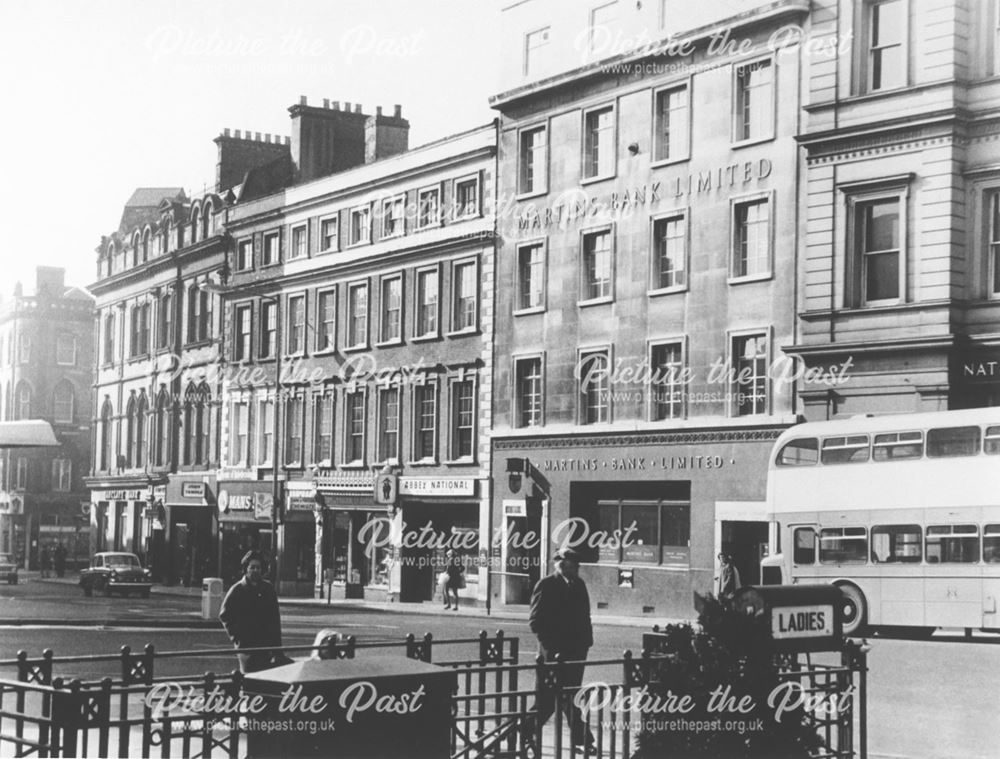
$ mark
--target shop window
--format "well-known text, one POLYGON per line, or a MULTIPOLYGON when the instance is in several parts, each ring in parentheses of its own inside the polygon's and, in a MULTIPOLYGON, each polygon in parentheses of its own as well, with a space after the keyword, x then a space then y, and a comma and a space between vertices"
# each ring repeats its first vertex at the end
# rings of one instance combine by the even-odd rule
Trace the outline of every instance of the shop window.
POLYGON ((864 527, 856 528, 829 528, 821 530, 819 540, 819 560, 821 564, 863 564, 867 562, 867 535, 864 527))
POLYGON ((653 564, 688 568, 690 561, 690 506, 688 502, 657 500, 642 501, 622 500, 600 500, 588 520, 593 534, 600 534, 603 538, 599 545, 590 548, 590 560, 606 563, 653 564))
POLYGON ((782 466, 809 466, 817 464, 819 459, 818 448, 818 440, 814 438, 804 438, 790 441, 782 447, 778 454, 777 465, 782 466))
POLYGON ((917 525, 889 525, 872 527, 871 536, 872 549, 871 556, 873 562, 884 563, 919 563, 921 559, 922 529, 917 525))
POLYGON ((979 530, 977 525, 945 525, 941 526, 927 526, 926 535, 925 555, 928 563, 977 563, 979 559, 979 530))

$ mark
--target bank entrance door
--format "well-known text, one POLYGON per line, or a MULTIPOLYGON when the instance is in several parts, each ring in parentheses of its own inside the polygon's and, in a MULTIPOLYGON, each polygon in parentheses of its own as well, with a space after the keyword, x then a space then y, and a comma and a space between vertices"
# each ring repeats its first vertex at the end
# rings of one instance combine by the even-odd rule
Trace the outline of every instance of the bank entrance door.
POLYGON ((743 586, 760 584, 760 561, 767 555, 768 545, 769 527, 766 522, 750 521, 723 521, 720 551, 731 555, 743 586))
POLYGON ((540 502, 535 499, 510 499, 503 502, 504 516, 501 528, 502 532, 498 539, 502 540, 501 547, 503 602, 509 604, 528 604, 533 590, 541 575, 541 545, 548 537, 542 535, 542 511, 540 502))

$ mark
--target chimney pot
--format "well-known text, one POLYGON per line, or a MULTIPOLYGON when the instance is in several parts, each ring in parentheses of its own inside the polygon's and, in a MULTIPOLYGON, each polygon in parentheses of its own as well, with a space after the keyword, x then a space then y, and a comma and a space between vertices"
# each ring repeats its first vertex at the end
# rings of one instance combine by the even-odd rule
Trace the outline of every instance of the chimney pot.
POLYGON ((340 105, 339 101, 332 101, 332 109, 338 111, 340 110, 340 105))
POLYGON ((265 133, 264 137, 264 141, 267 143, 271 143, 271 134, 269 133, 265 133))
POLYGON ((241 139, 241 131, 240 129, 236 129, 235 132, 235 138, 237 139, 241 139))
POLYGON ((355 104, 354 111, 354 112, 359 114, 362 113, 362 105, 360 104, 355 104))
POLYGON ((394 107, 394 115, 397 119, 402 117, 402 109, 401 105, 397 104, 394 107))
POLYGON ((325 109, 329 109, 330 105, 330 103, 329 99, 324 98, 323 101, 323 108, 325 109))
POLYGON ((230 136, 230 128, 224 128, 224 132, 223 136, 228 137, 230 136))
POLYGON ((261 133, 259 132, 255 132, 254 140, 260 142, 261 140, 261 133))
POLYGON ((344 110, 347 112, 351 112, 352 108, 352 105, 350 101, 345 101, 345 106, 344 110))
POLYGON ((307 96, 304 95, 300 95, 300 105, 308 105, 307 96))
POLYGON ((382 108, 381 106, 377 106, 376 109, 376 115, 378 116, 382 116, 382 108))

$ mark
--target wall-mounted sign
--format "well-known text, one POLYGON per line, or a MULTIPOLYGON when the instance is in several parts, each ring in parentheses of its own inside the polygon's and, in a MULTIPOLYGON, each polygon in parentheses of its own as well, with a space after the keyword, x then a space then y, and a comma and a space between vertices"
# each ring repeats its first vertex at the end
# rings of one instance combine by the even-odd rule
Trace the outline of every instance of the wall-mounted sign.
POLYGON ((94 491, 95 500, 116 501, 132 501, 145 500, 147 495, 146 489, 114 489, 112 490, 100 490, 94 491))
POLYGON ((319 473, 315 478, 315 487, 319 489, 344 492, 357 493, 372 492, 374 485, 374 472, 362 470, 343 470, 345 471, 319 473))
POLYGON ((526 499, 504 499, 502 502, 503 512, 506 517, 517 517, 526 516, 526 499))
POLYGON ((239 511, 251 511, 254 507, 254 503, 251 494, 230 494, 228 490, 223 489, 219 491, 218 498, 218 507, 220 512, 239 511))
POLYGON ((773 639, 796 638, 827 637, 834 635, 834 611, 831 605, 811 605, 809 606, 794 606, 774 608, 772 612, 772 635, 773 639))
POLYGON ((470 497, 475 495, 476 480, 472 478, 403 477, 399 477, 399 491, 401 495, 412 496, 445 496, 470 497))
POLYGON ((399 476, 389 473, 380 473, 375 478, 373 494, 375 503, 382 505, 391 505, 396 503, 399 492, 399 476))
POLYGON ((254 515, 256 519, 271 519, 273 506, 273 497, 271 493, 255 492, 253 495, 253 503, 254 515))
POLYGON ((204 482, 183 482, 181 489, 181 494, 183 498, 201 499, 205 498, 206 486, 204 482))
POLYGON ((618 573, 618 586, 622 588, 634 589, 634 569, 630 568, 619 568, 618 573))

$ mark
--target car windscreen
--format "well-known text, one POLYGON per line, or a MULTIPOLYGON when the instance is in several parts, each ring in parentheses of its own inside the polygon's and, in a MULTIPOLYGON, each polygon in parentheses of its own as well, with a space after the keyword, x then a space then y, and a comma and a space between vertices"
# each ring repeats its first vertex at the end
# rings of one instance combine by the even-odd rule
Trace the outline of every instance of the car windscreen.
POLYGON ((113 566, 136 567, 140 566, 137 557, 130 555, 112 555, 108 556, 105 556, 105 566, 113 566))

